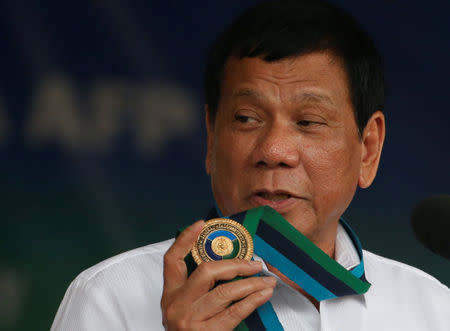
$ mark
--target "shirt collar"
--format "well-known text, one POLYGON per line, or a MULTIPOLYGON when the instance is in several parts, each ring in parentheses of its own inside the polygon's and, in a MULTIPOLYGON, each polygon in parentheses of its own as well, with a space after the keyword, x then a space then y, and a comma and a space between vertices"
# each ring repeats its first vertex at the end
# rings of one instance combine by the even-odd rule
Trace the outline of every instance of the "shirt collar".
POLYGON ((357 266, 360 262, 360 258, 358 252, 353 243, 349 235, 344 228, 341 223, 339 223, 337 231, 336 239, 335 244, 335 260, 344 267, 349 270, 357 266))

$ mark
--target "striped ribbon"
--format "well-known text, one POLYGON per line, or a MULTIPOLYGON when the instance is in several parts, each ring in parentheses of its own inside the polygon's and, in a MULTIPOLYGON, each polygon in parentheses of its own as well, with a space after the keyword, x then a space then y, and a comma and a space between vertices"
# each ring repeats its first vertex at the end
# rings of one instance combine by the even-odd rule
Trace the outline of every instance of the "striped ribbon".
MULTIPOLYGON (((312 296, 319 301, 350 295, 363 294, 369 289, 370 285, 365 278, 363 258, 361 245, 356 235, 347 223, 342 218, 340 221, 353 243, 359 254, 360 264, 351 270, 347 270, 325 253, 295 228, 273 209, 267 206, 263 206, 227 217, 243 225, 249 232, 253 238, 255 254, 274 267, 312 296)), ((283 330, 270 301, 256 310, 235 329, 237 330, 283 330)), ((189 274, 195 269, 196 265, 190 253, 185 259, 189 274)), ((222 217, 216 208, 213 208, 206 219, 222 217)))

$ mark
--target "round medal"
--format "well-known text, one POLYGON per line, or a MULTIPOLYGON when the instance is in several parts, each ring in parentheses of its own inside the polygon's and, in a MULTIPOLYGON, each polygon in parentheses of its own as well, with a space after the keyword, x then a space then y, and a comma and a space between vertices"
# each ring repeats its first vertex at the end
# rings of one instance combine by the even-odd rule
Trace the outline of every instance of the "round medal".
POLYGON ((253 257, 253 243, 250 233, 240 224, 232 220, 224 218, 216 218, 205 222, 205 226, 199 235, 191 250, 192 255, 195 261, 198 265, 203 262, 231 259, 235 258, 249 260, 253 257))

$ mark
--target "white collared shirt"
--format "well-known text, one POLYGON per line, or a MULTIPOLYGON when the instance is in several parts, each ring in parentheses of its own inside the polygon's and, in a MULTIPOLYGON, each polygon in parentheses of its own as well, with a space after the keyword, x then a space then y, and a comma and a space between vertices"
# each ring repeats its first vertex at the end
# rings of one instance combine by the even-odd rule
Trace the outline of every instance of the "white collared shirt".
MULTIPOLYGON (((366 278, 372 285, 368 292, 364 294, 331 299, 320 302, 320 313, 306 297, 279 279, 271 300, 274 309, 282 325, 285 330, 314 331, 409 330, 450 331, 450 290, 431 276, 413 267, 363 251, 366 278)), ((163 330, 160 303, 163 285, 163 256, 173 242, 173 239, 132 250, 106 260, 84 271, 70 285, 59 308, 51 330, 163 330)), ((359 258, 350 238, 340 224, 336 236, 335 260, 349 270, 360 263, 359 258)), ((264 273, 275 276, 264 266, 264 273)))

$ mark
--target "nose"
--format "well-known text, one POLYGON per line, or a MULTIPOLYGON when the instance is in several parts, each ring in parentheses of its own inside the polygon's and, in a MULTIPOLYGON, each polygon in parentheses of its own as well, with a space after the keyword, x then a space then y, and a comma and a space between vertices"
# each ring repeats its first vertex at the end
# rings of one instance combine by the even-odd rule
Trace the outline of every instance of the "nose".
POLYGON ((252 162, 255 166, 260 167, 275 168, 279 167, 294 168, 300 163, 300 150, 299 142, 296 135, 288 125, 284 125, 280 123, 273 123, 262 132, 255 146, 252 157, 252 162))

